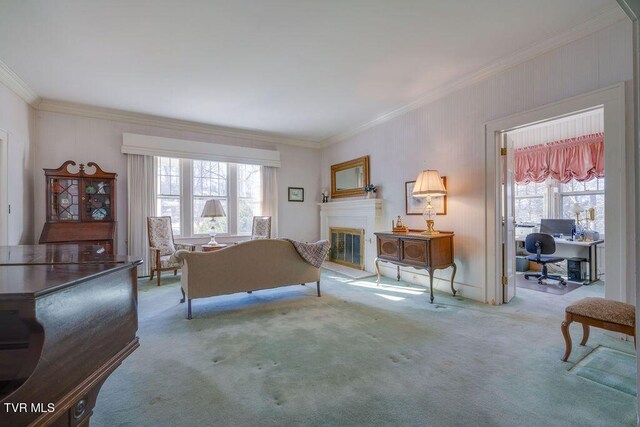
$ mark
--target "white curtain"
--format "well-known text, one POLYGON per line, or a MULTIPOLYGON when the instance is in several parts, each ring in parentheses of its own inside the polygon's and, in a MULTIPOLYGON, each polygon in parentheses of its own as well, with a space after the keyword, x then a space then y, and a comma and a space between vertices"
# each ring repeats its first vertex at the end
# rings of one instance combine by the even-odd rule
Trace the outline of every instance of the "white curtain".
POLYGON ((271 216, 271 238, 278 238, 278 195, 277 172, 277 167, 262 166, 262 215, 267 216, 271 216))
POLYGON ((147 229, 147 217, 155 215, 155 206, 156 202, 154 156, 128 154, 128 177, 127 182, 128 204, 128 255, 143 259, 143 263, 138 270, 138 276, 149 276, 149 251, 147 229))

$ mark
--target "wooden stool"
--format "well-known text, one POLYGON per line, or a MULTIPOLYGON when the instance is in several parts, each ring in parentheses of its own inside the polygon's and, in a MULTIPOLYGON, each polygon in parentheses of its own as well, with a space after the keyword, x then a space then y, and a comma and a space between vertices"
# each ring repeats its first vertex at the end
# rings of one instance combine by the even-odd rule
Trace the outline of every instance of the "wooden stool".
POLYGON ((561 326, 566 345, 565 353, 561 360, 566 362, 570 355, 572 348, 572 343, 569 331, 569 325, 574 321, 582 324, 583 328, 583 337, 580 345, 586 345, 589 335, 589 327, 592 326, 615 332, 620 332, 634 337, 634 346, 636 341, 635 334, 635 308, 633 305, 624 303, 617 301, 600 298, 587 297, 580 300, 573 304, 566 307, 566 317, 561 326))

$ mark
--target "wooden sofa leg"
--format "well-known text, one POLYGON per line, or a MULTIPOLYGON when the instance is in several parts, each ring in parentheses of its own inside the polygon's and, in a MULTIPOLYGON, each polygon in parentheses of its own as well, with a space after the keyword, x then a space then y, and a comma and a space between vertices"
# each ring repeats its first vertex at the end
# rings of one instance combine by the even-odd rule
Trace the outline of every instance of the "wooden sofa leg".
POLYGON ((178 270, 176 269, 174 269, 174 276, 178 276, 177 275, 178 270))
POLYGON ((192 319, 192 306, 191 304, 192 300, 190 299, 188 299, 187 304, 188 304, 188 308, 187 319, 190 320, 192 319))
POLYGON ((564 320, 561 325, 561 329, 565 342, 566 347, 565 352, 561 360, 565 363, 567 361, 570 355, 572 348, 572 343, 571 338, 569 332, 569 325, 573 322, 570 320, 564 320))
POLYGON ((321 296, 320 285, 320 281, 317 281, 317 296, 319 297, 321 296))
POLYGON ((161 270, 158 270, 157 273, 157 286, 159 287, 161 284, 161 270))
POLYGON ((180 289, 182 294, 182 298, 180 299, 180 303, 184 303, 185 301, 185 293, 183 288, 181 287, 180 289))
POLYGON ((154 277, 155 270, 151 269, 150 274, 150 279, 148 280, 153 281, 154 277))
POLYGON ((588 325, 584 323, 582 324, 583 328, 583 336, 582 340, 580 344, 581 346, 585 346, 588 340, 590 331, 589 325, 588 325))

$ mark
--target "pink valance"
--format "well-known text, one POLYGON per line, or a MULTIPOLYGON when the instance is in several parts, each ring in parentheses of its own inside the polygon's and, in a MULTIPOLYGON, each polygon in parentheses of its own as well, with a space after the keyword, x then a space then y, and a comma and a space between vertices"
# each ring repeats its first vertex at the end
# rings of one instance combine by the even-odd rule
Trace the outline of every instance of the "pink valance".
POLYGON ((598 133, 524 148, 515 150, 515 179, 517 184, 526 184, 532 182, 543 182, 549 177, 563 183, 567 183, 573 179, 580 181, 586 181, 596 178, 604 177, 604 133, 598 133))

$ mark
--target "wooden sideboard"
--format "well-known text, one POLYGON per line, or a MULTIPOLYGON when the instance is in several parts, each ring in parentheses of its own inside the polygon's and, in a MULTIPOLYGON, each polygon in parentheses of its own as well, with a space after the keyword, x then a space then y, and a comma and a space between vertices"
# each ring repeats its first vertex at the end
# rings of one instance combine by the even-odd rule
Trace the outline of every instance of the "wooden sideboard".
POLYGON ((457 269, 454 259, 454 245, 453 241, 454 233, 450 232, 442 232, 438 234, 425 235, 418 231, 410 231, 405 233, 383 232, 374 233, 377 239, 377 255, 375 262, 378 284, 380 279, 379 261, 383 261, 392 263, 398 266, 398 280, 400 279, 399 267, 404 266, 427 270, 430 278, 430 303, 434 302, 433 287, 434 270, 452 267, 452 272, 450 280, 453 296, 457 292, 454 286, 454 280, 457 269))

